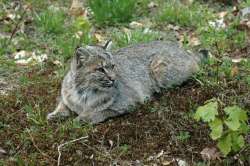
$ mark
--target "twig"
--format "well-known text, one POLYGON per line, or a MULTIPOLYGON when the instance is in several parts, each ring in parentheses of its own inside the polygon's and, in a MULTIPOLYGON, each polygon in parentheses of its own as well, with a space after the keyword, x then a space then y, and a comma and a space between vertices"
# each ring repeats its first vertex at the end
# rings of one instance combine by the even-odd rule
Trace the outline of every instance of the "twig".
POLYGON ((47 154, 45 153, 41 150, 39 148, 35 143, 34 139, 30 132, 30 130, 28 130, 28 133, 31 139, 33 145, 37 150, 38 152, 39 150, 39 154, 40 153, 44 156, 49 159, 51 159, 55 161, 56 160, 52 158, 47 154))
POLYGON ((60 166, 61 153, 60 149, 64 146, 71 143, 84 139, 88 138, 88 136, 84 136, 86 137, 81 137, 77 139, 72 140, 59 145, 57 149, 58 149, 58 153, 59 155, 58 154, 57 166, 60 166))
POLYGON ((24 9, 23 13, 22 13, 20 18, 18 22, 16 23, 15 27, 12 31, 11 35, 8 42, 10 43, 17 31, 20 24, 23 20, 24 16, 26 13, 26 9, 24 9))

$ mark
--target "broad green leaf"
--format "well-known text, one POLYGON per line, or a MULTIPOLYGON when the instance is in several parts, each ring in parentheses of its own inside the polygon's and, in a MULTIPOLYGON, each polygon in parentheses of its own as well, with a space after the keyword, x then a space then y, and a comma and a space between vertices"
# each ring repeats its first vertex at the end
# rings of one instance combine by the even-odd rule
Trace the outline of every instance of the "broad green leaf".
POLYGON ((232 107, 228 107, 224 108, 224 112, 225 111, 228 116, 229 114, 229 118, 234 119, 236 118, 240 120, 241 121, 246 121, 248 120, 247 113, 247 112, 242 109, 238 106, 230 106, 232 107))
POLYGON ((219 140, 217 145, 220 150, 224 155, 224 156, 228 156, 227 155, 231 150, 232 144, 231 139, 231 135, 229 134, 225 136, 220 139, 219 140))
POLYGON ((226 107, 224 110, 228 116, 228 117, 225 121, 225 123, 229 128, 230 129, 234 131, 238 130, 241 125, 241 122, 243 122, 247 121, 248 117, 247 119, 247 113, 239 107, 237 106, 234 106, 230 107, 226 107))
POLYGON ((240 121, 238 120, 235 119, 231 120, 226 120, 225 123, 228 127, 230 129, 234 131, 238 130, 240 126, 240 121))
POLYGON ((221 120, 217 118, 215 118, 215 120, 209 123, 210 129, 212 130, 210 134, 211 138, 214 140, 215 140, 221 137, 223 132, 223 124, 221 120))
POLYGON ((250 128, 249 127, 247 123, 246 122, 242 122, 238 132, 242 134, 247 134, 250 128))
POLYGON ((216 115, 218 115, 218 102, 216 101, 212 102, 210 102, 208 103, 203 106, 198 107, 198 108, 194 116, 194 117, 198 122, 201 118, 204 122, 209 122, 214 120, 216 115))
POLYGON ((245 143, 243 136, 238 134, 239 133, 233 133, 231 134, 232 142, 232 147, 233 151, 237 152, 238 151, 243 147, 244 147, 245 143))

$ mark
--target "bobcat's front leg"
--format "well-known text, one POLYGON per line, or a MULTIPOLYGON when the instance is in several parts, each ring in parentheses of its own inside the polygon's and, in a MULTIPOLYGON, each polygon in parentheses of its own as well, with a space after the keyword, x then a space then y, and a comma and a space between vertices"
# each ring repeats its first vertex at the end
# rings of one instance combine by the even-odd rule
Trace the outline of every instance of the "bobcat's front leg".
POLYGON ((61 100, 55 110, 47 115, 47 120, 52 120, 56 118, 63 117, 68 117, 70 115, 70 111, 67 107, 62 101, 63 100, 61 100))

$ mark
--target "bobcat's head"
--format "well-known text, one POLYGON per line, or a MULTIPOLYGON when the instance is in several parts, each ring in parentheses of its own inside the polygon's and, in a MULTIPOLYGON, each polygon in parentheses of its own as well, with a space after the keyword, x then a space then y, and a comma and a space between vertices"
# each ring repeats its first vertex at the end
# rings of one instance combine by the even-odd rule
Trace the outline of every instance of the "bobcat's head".
POLYGON ((71 71, 73 75, 75 80, 76 86, 80 90, 84 90, 87 88, 97 92, 104 92, 112 90, 115 86, 116 78, 115 69, 115 65, 113 61, 112 54, 108 51, 107 51, 106 47, 94 46, 87 46, 85 47, 80 47, 76 48, 74 57, 71 64, 71 71))

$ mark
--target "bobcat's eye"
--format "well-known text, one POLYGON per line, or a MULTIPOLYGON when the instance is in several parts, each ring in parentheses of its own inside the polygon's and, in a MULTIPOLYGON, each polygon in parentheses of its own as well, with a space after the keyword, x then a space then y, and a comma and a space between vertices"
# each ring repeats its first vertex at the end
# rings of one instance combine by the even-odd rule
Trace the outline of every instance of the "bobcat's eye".
POLYGON ((95 69, 100 72, 105 73, 105 71, 103 67, 98 67, 100 68, 95 69))

